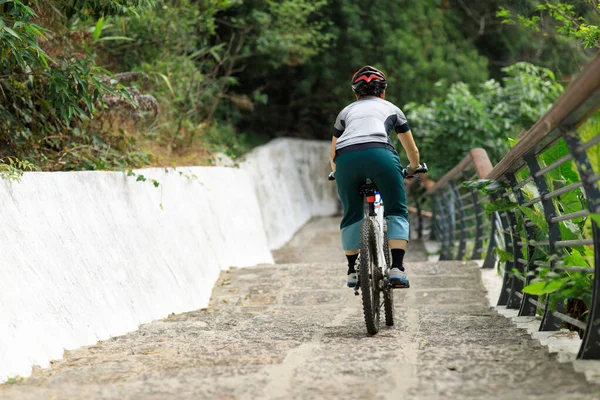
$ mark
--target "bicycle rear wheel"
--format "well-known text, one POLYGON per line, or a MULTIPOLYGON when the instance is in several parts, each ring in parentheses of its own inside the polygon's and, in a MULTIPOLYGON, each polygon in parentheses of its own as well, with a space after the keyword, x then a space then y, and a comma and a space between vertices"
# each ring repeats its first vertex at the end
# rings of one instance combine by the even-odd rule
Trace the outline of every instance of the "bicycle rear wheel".
POLYGON ((364 218, 361 224, 361 237, 359 275, 359 279, 362 296, 364 314, 367 331, 370 334, 376 334, 379 330, 380 291, 380 284, 382 277, 377 261, 377 253, 375 250, 375 233, 373 223, 369 218, 364 218))

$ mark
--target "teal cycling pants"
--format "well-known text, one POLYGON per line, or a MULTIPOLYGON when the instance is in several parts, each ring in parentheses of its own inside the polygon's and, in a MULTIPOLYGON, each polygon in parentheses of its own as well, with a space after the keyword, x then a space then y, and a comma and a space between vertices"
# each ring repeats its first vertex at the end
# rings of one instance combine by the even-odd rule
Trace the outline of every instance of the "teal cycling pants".
POLYGON ((384 212, 387 222, 388 239, 394 239, 409 240, 409 225, 405 191, 401 165, 397 154, 387 148, 368 148, 338 155, 335 159, 336 167, 336 181, 339 195, 343 206, 344 214, 341 224, 342 245, 344 250, 358 250, 360 246, 360 227, 364 212, 363 197, 359 192, 359 188, 368 177, 376 184, 384 203, 384 212))

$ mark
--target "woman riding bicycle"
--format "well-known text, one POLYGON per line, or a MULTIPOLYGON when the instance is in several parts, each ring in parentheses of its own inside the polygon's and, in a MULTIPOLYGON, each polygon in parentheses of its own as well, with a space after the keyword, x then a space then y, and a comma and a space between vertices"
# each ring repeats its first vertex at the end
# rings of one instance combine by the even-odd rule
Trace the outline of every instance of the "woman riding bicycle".
POLYGON ((347 286, 354 287, 358 281, 355 268, 360 246, 360 228, 363 215, 363 198, 359 192, 359 188, 368 177, 374 182, 383 198, 389 244, 392 256, 392 265, 389 271, 389 282, 396 287, 408 287, 409 283, 403 262, 409 236, 408 214, 402 169, 397 152, 391 142, 390 136, 395 130, 411 164, 407 169, 407 174, 411 177, 420 166, 419 153, 414 141, 405 115, 398 107, 384 99, 387 86, 386 76, 383 72, 371 66, 364 66, 352 77, 352 87, 357 100, 346 107, 338 114, 334 127, 330 156, 331 165, 337 183, 338 191, 344 211, 341 227, 342 244, 348 261, 347 286))

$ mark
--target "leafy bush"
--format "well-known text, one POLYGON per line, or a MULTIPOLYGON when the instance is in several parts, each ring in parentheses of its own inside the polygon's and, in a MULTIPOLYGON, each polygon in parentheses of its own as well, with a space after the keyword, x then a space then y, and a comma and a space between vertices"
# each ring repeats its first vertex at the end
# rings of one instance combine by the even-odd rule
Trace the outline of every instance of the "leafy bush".
MULTIPOLYGON (((505 80, 486 82, 489 67, 480 42, 465 34, 459 10, 453 2, 430 0, 409 3, 387 0, 369 5, 351 0, 202 0, 32 0, 27 2, 12 0, 0 3, 0 156, 8 155, 33 162, 44 169, 76 169, 137 167, 169 159, 231 145, 234 154, 257 138, 286 135, 330 139, 332 120, 341 107, 354 99, 347 80, 363 63, 381 66, 389 75, 388 99, 398 103, 426 103, 423 107, 413 106, 416 132, 426 153, 442 137, 449 138, 449 167, 469 144, 481 145, 501 155, 506 143, 499 138, 508 131, 525 127, 548 106, 557 82, 548 70, 529 70, 524 66, 508 68, 505 80), (539 82, 547 74, 546 88, 539 82), (420 135, 420 123, 427 135, 420 135)), ((471 7, 483 7, 482 2, 464 1, 471 7)), ((189 158, 183 162, 201 162, 203 157, 189 158)))
MULTIPOLYGON (((235 93, 239 83, 239 74, 253 62, 260 60, 271 70, 284 66, 302 64, 321 51, 330 39, 329 35, 320 33, 325 23, 314 20, 313 16, 325 5, 325 1, 298 0, 272 1, 257 0, 241 2, 214 0, 199 3, 191 0, 158 0, 155 7, 141 13, 139 17, 124 16, 106 28, 107 36, 127 36, 130 40, 113 43, 101 43, 100 48, 103 58, 112 70, 122 69, 139 72, 138 86, 154 94, 159 100, 162 110, 160 120, 149 137, 171 152, 184 151, 201 143, 207 144, 210 150, 231 144, 230 152, 237 155, 247 141, 242 134, 231 131, 233 124, 239 121, 242 113, 251 114, 257 104, 264 104, 267 100, 265 95, 254 89, 249 93, 235 93)), ((256 133, 258 143, 262 140, 262 134, 256 133)))
MULTIPOLYGON (((490 76, 499 81, 503 75, 501 68, 522 61, 549 68, 557 74, 559 80, 568 80, 571 75, 575 73, 590 59, 594 56, 594 51, 590 49, 584 49, 577 39, 570 37, 566 37, 556 31, 556 22, 546 14, 535 9, 544 1, 536 0, 454 0, 449 2, 456 15, 456 23, 462 33, 474 43, 480 54, 487 58, 490 76), (518 23, 507 23, 506 18, 501 16, 497 16, 498 10, 502 7, 507 10, 511 15, 536 16, 540 17, 536 32, 518 23)), ((586 17, 593 17, 584 9, 589 8, 585 0, 572 0, 568 3, 575 4, 578 12, 583 12, 586 17)))
MULTIPOLYGON (((554 270, 544 267, 531 268, 526 275, 533 280, 524 288, 523 292, 540 297, 545 301, 549 301, 553 310, 560 304, 566 306, 566 312, 577 318, 585 320, 586 310, 591 307, 593 286, 594 251, 593 246, 575 246, 559 248, 556 254, 549 254, 549 246, 542 246, 538 243, 530 255, 528 246, 522 247, 524 255, 530 265, 537 260, 546 263, 554 261, 556 266, 554 270), (590 271, 581 270, 589 267, 590 271)), ((517 223, 508 234, 516 235, 516 240, 525 242, 530 241, 541 242, 548 241, 548 226, 541 203, 538 202, 528 207, 520 206, 514 201, 513 195, 508 198, 500 198, 488 205, 488 213, 499 211, 512 211, 517 223), (529 226, 530 232, 526 233, 526 223, 533 223, 529 226)), ((593 238, 592 221, 600 223, 600 215, 592 214, 588 217, 581 217, 558 222, 561 240, 568 241, 593 238)), ((552 202, 558 216, 575 213, 588 208, 586 196, 582 188, 576 188, 552 198, 552 202)), ((544 175, 550 192, 582 181, 573 161, 569 161, 549 171, 544 175)), ((566 144, 562 139, 538 156, 538 160, 542 168, 554 163, 570 153, 566 144)), ((577 129, 577 133, 584 143, 597 136, 600 125, 600 111, 596 113, 577 129)), ((485 180, 464 183, 465 187, 479 189, 487 193, 499 195, 508 190, 505 183, 485 180)), ((600 145, 594 145, 586 153, 595 173, 598 171, 600 156, 600 145)), ((521 190, 526 202, 541 196, 533 182, 528 182, 521 190)), ((513 254, 498 248, 501 263, 514 259, 513 254)), ((523 181, 531 175, 527 167, 516 173, 517 181, 523 181)), ((517 268, 509 272, 519 278, 523 278, 522 274, 517 268)))
POLYGON ((16 158, 12 157, 7 157, 4 159, 0 159, 0 178, 15 181, 20 181, 23 175, 23 171, 33 171, 37 170, 37 167, 31 163, 27 161, 20 160, 16 158))
POLYGON ((497 16, 502 18, 504 23, 515 24, 521 25, 534 32, 540 32, 542 23, 543 16, 549 16, 555 23, 557 33, 568 38, 574 38, 578 40, 583 44, 585 48, 600 47, 600 27, 597 25, 600 20, 600 5, 597 0, 582 0, 572 1, 568 3, 554 0, 542 1, 536 6, 534 15, 525 15, 518 13, 516 15, 504 7, 500 7, 497 16))
POLYGON ((214 153, 224 153, 235 161, 254 147, 261 145, 268 141, 268 137, 255 134, 240 133, 231 124, 213 124, 208 130, 203 137, 205 144, 210 151, 214 153))
POLYGON ((407 117, 410 122, 423 159, 430 163, 433 177, 440 177, 461 161, 470 149, 477 147, 484 147, 493 163, 497 163, 509 149, 507 138, 533 125, 550 107, 563 90, 550 70, 525 63, 519 63, 503 69, 506 75, 501 82, 490 80, 479 86, 477 92, 472 91, 466 84, 460 82, 450 85, 445 95, 437 97, 428 104, 418 106, 413 103, 406 106, 407 117), (443 150, 439 147, 443 142, 443 150))
POLYGON ((295 63, 288 59, 281 68, 273 69, 271 60, 256 58, 239 74, 240 84, 238 91, 249 95, 257 89, 268 96, 269 102, 265 105, 258 104, 253 114, 243 114, 241 124, 254 131, 267 132, 274 136, 283 134, 330 140, 333 121, 339 110, 355 99, 350 87, 350 80, 355 70, 368 63, 386 71, 389 83, 386 99, 402 105, 410 101, 426 103, 435 93, 435 83, 442 78, 451 83, 462 81, 475 86, 488 78, 487 60, 478 54, 474 44, 462 36, 453 18, 453 11, 444 6, 442 0, 426 0, 415 2, 401 2, 390 0, 366 3, 353 0, 330 1, 313 14, 322 21, 321 34, 315 33, 317 38, 327 35, 332 39, 325 43, 325 50, 303 63, 295 63))
POLYGON ((74 19, 90 15, 104 15, 110 12, 123 13, 131 11, 133 5, 151 4, 149 1, 101 1, 70 2, 60 1, 52 5, 39 1, 24 2, 12 1, 0 3, 0 90, 0 156, 8 154, 24 160, 31 160, 46 169, 85 169, 93 167, 114 167, 111 159, 120 160, 129 156, 122 152, 131 146, 92 130, 89 134, 85 128, 93 117, 104 108, 103 96, 109 95, 131 99, 126 89, 115 80, 111 80, 109 72, 97 66, 90 51, 90 43, 92 36, 83 31, 71 27, 74 19), (92 156, 107 155, 100 164, 75 161, 74 153, 87 148, 87 154, 92 156), (47 15, 52 15, 54 31, 32 22, 41 18, 33 7, 47 15))

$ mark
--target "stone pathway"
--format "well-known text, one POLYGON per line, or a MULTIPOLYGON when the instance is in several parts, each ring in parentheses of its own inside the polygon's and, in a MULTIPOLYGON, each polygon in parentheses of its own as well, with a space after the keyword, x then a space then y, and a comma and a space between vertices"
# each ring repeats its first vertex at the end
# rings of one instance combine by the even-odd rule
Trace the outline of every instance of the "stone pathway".
POLYGON ((337 399, 596 399, 600 398, 600 388, 587 383, 582 375, 574 372, 570 363, 560 364, 525 333, 488 307, 478 268, 473 263, 453 262, 426 263, 419 243, 413 242, 408 265, 412 289, 396 291, 395 298, 397 326, 382 329, 376 337, 366 335, 359 297, 345 287, 345 271, 335 219, 320 219, 306 226, 289 245, 275 254, 279 265, 233 270, 222 275, 213 293, 210 309, 172 316, 140 327, 138 331, 65 354, 65 360, 55 361, 50 369, 35 371, 32 377, 22 382, 0 386, 0 399, 337 399))

